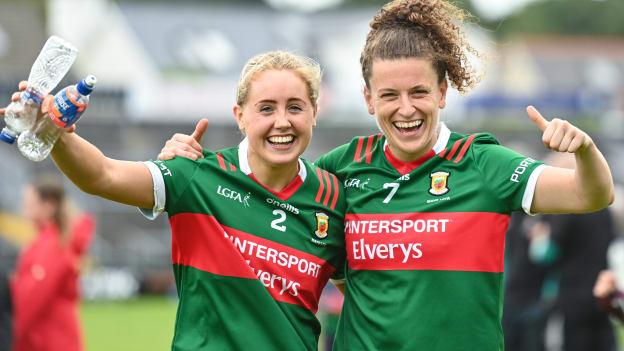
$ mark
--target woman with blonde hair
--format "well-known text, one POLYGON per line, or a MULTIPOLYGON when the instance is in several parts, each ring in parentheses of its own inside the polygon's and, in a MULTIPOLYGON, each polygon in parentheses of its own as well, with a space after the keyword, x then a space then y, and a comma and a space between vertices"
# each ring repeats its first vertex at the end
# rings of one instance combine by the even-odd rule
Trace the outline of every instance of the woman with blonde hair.
POLYGON ((320 66, 311 59, 279 50, 252 57, 243 68, 232 113, 245 139, 236 146, 214 152, 206 151, 199 160, 179 158, 170 161, 136 162, 114 160, 106 157, 94 146, 74 133, 63 133, 51 154, 61 171, 85 192, 144 209, 144 213, 151 218, 166 210, 172 230, 172 261, 179 299, 172 350, 317 350, 320 326, 315 316, 322 289, 330 278, 342 279, 344 272, 344 194, 335 176, 314 166, 300 157, 309 145, 316 122, 318 93, 321 79, 320 66))

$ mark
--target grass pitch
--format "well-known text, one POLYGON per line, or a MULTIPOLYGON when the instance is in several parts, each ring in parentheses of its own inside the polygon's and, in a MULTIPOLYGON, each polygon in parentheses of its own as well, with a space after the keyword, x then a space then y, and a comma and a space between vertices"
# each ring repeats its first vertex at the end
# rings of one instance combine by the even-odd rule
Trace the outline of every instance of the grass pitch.
POLYGON ((141 297, 141 298, 120 302, 83 302, 81 308, 81 317, 86 350, 93 351, 151 351, 170 350, 175 320, 177 300, 163 297, 141 297))

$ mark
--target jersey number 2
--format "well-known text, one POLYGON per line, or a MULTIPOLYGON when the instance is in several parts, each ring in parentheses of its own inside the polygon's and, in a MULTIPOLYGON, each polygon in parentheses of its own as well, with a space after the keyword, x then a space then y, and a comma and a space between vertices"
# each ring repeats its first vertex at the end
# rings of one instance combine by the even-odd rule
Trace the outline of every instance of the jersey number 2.
POLYGON ((399 183, 385 183, 383 186, 384 189, 391 188, 390 192, 383 201, 383 203, 389 203, 398 190, 398 189, 400 185, 399 183))
POLYGON ((282 210, 277 209, 272 212, 273 214, 278 216, 278 218, 274 219, 271 223, 271 227, 279 231, 284 232, 286 231, 286 226, 280 224, 283 223, 286 219, 286 213, 282 210))

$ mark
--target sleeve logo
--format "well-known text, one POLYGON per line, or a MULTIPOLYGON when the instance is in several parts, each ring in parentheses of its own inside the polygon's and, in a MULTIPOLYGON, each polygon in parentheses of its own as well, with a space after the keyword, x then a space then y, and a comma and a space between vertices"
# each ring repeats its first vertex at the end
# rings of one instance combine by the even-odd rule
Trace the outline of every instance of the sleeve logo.
POLYGON ((318 238, 322 239, 326 237, 327 237, 328 233, 329 225, 329 216, 324 213, 318 212, 314 215, 316 216, 317 230, 316 229, 315 234, 318 238))
POLYGON ((433 195, 439 196, 447 193, 449 190, 447 182, 450 175, 451 174, 447 172, 439 171, 430 174, 431 181, 430 186, 429 193, 433 195))

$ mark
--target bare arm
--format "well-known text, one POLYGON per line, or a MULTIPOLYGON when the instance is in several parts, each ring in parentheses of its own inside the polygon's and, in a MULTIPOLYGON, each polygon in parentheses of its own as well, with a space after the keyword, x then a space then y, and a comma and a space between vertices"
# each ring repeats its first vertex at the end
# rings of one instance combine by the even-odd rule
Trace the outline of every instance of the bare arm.
POLYGON ((558 152, 564 152, 573 153, 575 157, 575 168, 571 170, 557 167, 547 167, 538 178, 531 209, 535 213, 582 213, 596 211, 606 207, 614 201, 614 185, 609 167, 604 157, 589 136, 583 131, 564 120, 554 119, 550 122, 546 121, 536 109, 529 107, 527 111, 531 120, 538 126, 543 133, 542 139, 546 147, 558 152))
POLYGON ((64 133, 58 140, 51 153, 53 160, 61 171, 75 184, 82 190, 90 194, 97 195, 116 202, 143 208, 152 208, 154 204, 153 183, 149 170, 144 164, 137 162, 115 160, 107 157, 96 147, 75 133, 64 133))

